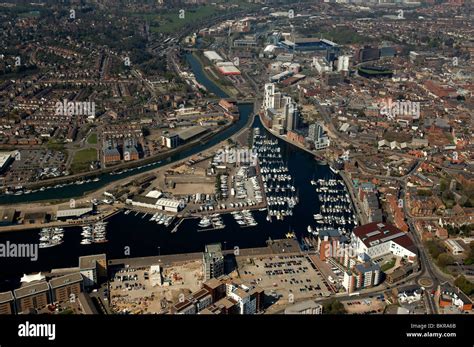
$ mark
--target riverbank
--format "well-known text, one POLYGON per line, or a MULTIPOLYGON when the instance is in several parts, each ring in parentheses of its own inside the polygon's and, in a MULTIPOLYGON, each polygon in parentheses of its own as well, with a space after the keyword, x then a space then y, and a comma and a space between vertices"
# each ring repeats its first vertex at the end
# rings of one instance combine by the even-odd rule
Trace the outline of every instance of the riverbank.
POLYGON ((27 183, 23 184, 23 187, 29 189, 38 189, 42 187, 49 187, 60 184, 70 184, 80 180, 85 180, 97 178, 101 175, 113 172, 126 170, 127 169, 135 169, 145 165, 151 164, 182 152, 199 143, 204 144, 212 140, 213 138, 233 125, 233 122, 228 122, 227 124, 218 130, 203 134, 190 142, 173 149, 145 158, 100 169, 93 172, 82 173, 35 182, 27 183))
POLYGON ((195 50, 192 54, 192 55, 199 63, 203 68, 203 72, 207 78, 211 81, 221 90, 229 96, 227 97, 236 98, 239 93, 239 92, 235 87, 231 86, 224 85, 220 79, 209 71, 207 70, 213 68, 212 66, 207 64, 204 62, 202 57, 195 50))
POLYGON ((288 140, 287 136, 278 134, 268 127, 262 119, 262 115, 259 111, 259 118, 264 128, 274 136, 279 138, 284 141, 305 151, 314 156, 315 158, 319 163, 321 161, 318 159, 316 159, 324 150, 318 150, 320 151, 315 150, 311 150, 300 144, 292 141, 288 140))
MULTIPOLYGON (((58 246, 39 250, 38 262, 32 262, 28 259, 4 259, 5 270, 2 278, 9 278, 12 284, 23 274, 47 270, 52 268, 77 266, 77 260, 79 256, 105 253, 109 259, 120 259, 130 257, 141 257, 202 252, 206 244, 221 243, 224 249, 233 250, 237 247, 241 250, 252 248, 264 247, 268 240, 284 239, 286 234, 293 232, 300 241, 312 236, 307 232, 307 226, 314 223, 313 214, 319 213, 321 206, 316 192, 309 181, 330 178, 333 174, 326 165, 319 165, 310 154, 268 133, 271 138, 278 140, 283 158, 294 180, 300 202, 293 208, 293 215, 283 220, 267 221, 268 211, 251 211, 258 225, 242 228, 235 220, 232 214, 222 212, 221 217, 225 228, 216 230, 204 230, 199 227, 199 218, 183 218, 177 226, 173 224, 167 227, 150 220, 152 214, 119 212, 107 219, 107 243, 86 245, 81 245, 81 226, 65 227, 64 242, 58 246), (129 254, 124 254, 125 248, 130 250, 129 254)), ((0 233, 0 243, 8 241, 19 244, 38 242, 38 229, 0 233)), ((246 126, 235 133, 233 137, 243 134, 252 125, 266 132, 260 121, 252 111, 244 122, 246 126)), ((104 186, 95 195, 100 196, 108 187, 104 186)), ((160 169, 166 170, 166 166, 177 163, 166 163, 160 169)), ((130 178, 123 178, 110 184, 113 184, 130 178)), ((211 151, 216 147, 212 146, 205 151, 211 151)), ((215 145, 223 145, 222 140, 215 145)), ((250 111, 249 105, 246 111, 250 111)))
MULTIPOLYGON (((96 190, 88 192, 74 200, 77 206, 84 205, 94 199, 100 200, 104 198, 104 193, 113 189, 118 185, 122 185, 139 177, 151 174, 157 174, 163 170, 165 171, 180 162, 185 162, 197 154, 193 154, 187 157, 184 157, 179 160, 170 162, 159 167, 135 174, 122 179, 116 180, 96 190)), ((45 224, 17 225, 4 227, 0 227, 0 232, 27 230, 53 226, 73 226, 91 223, 90 219, 85 221, 76 223, 60 222, 56 222, 45 224)), ((204 156, 216 151, 218 148, 223 147, 228 139, 236 139, 251 126, 255 119, 255 114, 251 111, 248 116, 245 124, 242 128, 226 139, 221 141, 199 153, 204 156)), ((43 201, 39 202, 33 202, 14 204, 10 204, 9 208, 19 211, 32 210, 30 211, 50 210, 61 204, 54 205, 51 201, 43 201)), ((107 213, 113 215, 119 209, 126 207, 123 203, 119 206, 115 205, 111 206, 111 211, 107 213)), ((111 217, 108 215, 103 218, 111 217)), ((68 199, 66 204, 69 204, 68 199)), ((263 206, 259 206, 261 209, 263 206)))
MULTIPOLYGON (((356 213, 360 225, 367 224, 367 218, 363 212, 361 207, 359 205, 353 185, 349 178, 342 172, 337 172, 343 180, 350 195, 351 199, 352 208, 356 213)), ((316 161, 321 162, 317 158, 318 152, 310 150, 301 145, 288 140, 286 136, 282 136, 277 134, 266 126, 265 122, 262 119, 261 113, 259 113, 259 118, 262 125, 266 130, 276 137, 277 137, 289 144, 297 147, 304 150, 309 153, 313 155, 316 161)))

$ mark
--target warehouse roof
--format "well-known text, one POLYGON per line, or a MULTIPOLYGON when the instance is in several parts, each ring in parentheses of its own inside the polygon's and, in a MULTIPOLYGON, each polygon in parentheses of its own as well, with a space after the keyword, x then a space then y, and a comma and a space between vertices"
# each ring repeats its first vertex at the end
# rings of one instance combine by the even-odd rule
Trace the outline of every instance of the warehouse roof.
POLYGON ((45 282, 41 282, 34 284, 28 285, 15 290, 14 291, 15 296, 17 299, 44 292, 47 292, 49 289, 48 283, 44 281, 45 282))
POLYGON ((207 129, 203 127, 199 126, 195 126, 188 128, 177 132, 177 133, 181 140, 185 141, 190 139, 194 137, 207 131, 207 129))
POLYGON ((78 272, 70 274, 51 279, 49 282, 52 289, 60 287, 74 283, 80 282, 83 280, 82 275, 78 272))
POLYGON ((4 303, 10 301, 12 301, 14 299, 13 294, 10 290, 9 292, 6 292, 0 293, 0 303, 4 303))
POLYGON ((163 198, 161 198, 157 200, 156 204, 161 206, 170 207, 176 208, 179 207, 180 203, 178 200, 163 198))
POLYGON ((82 208, 76 208, 72 209, 58 210, 57 213, 57 218, 70 217, 78 217, 83 215, 92 211, 94 209, 91 207, 86 207, 82 208))
POLYGON ((152 190, 149 192, 144 196, 151 198, 156 198, 156 199, 161 197, 162 195, 162 193, 160 191, 156 190, 152 190))
POLYGON ((221 61, 224 59, 221 56, 214 51, 205 51, 204 54, 205 57, 212 61, 221 61))
POLYGON ((95 269, 98 261, 102 260, 105 261, 106 259, 106 254, 96 254, 98 255, 81 256, 79 259, 79 267, 81 271, 86 270, 95 269))
POLYGON ((240 70, 236 67, 233 65, 223 65, 218 67, 220 71, 221 72, 225 74, 240 74, 240 70))

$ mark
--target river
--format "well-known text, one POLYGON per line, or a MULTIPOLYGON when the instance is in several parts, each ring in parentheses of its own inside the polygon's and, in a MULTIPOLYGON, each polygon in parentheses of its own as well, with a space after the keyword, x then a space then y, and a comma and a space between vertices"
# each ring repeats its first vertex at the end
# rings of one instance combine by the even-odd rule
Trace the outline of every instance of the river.
MULTIPOLYGON (((266 221, 267 211, 255 211, 254 215, 258 225, 254 227, 240 228, 230 215, 224 215, 225 229, 211 231, 198 231, 197 220, 193 219, 184 220, 176 233, 171 233, 170 229, 149 221, 150 215, 142 219, 142 214, 135 216, 134 212, 127 215, 120 213, 110 218, 107 228, 108 243, 88 245, 80 245, 81 235, 81 228, 75 227, 66 228, 63 244, 52 248, 40 249, 38 261, 22 258, 5 258, 1 260, 0 290, 17 287, 19 277, 24 273, 49 270, 53 268, 78 266, 78 256, 91 254, 106 253, 109 258, 125 258, 125 246, 130 248, 130 257, 149 256, 202 251, 207 243, 220 242, 225 249, 256 247, 264 246, 266 240, 284 238, 286 233, 291 230, 300 238, 307 235, 307 224, 313 224, 313 214, 319 212, 320 203, 314 188, 310 183, 311 180, 321 178, 325 179, 334 177, 328 166, 318 164, 312 155, 278 138, 284 160, 287 164, 299 193, 299 202, 293 210, 293 216, 287 217, 282 221, 278 221, 273 218, 273 222, 266 221)), ((63 198, 75 196, 89 190, 99 188, 101 185, 137 172, 137 170, 121 175, 112 176, 107 175, 94 185, 72 186, 66 189, 57 189, 41 192, 41 196, 16 196, 11 198, 25 198, 29 201, 34 197, 38 200, 49 198, 63 198)), ((200 151, 228 137, 244 125, 253 109, 253 105, 240 105, 241 118, 237 126, 227 130, 203 146, 199 146, 185 151, 166 161, 178 160, 200 151)), ((4 233, 0 234, 0 244, 8 241, 16 243, 38 243, 38 230, 4 233)), ((206 84, 213 83, 203 77, 199 64, 191 60, 191 65, 198 81, 210 89, 206 84)), ((258 127, 272 138, 277 138, 267 132, 257 116, 253 126, 258 127)), ((154 167, 162 165, 157 163, 154 167)))

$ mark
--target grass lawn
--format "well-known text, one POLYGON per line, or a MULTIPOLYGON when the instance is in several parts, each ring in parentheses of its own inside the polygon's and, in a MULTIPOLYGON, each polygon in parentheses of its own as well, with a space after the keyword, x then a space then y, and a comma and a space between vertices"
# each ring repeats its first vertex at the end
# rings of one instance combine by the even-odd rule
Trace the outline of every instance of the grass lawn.
POLYGON ((87 171, 89 167, 90 163, 97 160, 97 150, 93 148, 89 149, 84 149, 79 151, 75 153, 71 166, 70 170, 74 173, 85 171, 87 171))
POLYGON ((89 144, 97 144, 97 134, 95 133, 93 133, 88 137, 87 142, 89 144))
POLYGON ((48 149, 54 151, 64 151, 64 144, 56 141, 52 139, 48 141, 47 146, 48 149))
POLYGON ((380 270, 383 272, 385 272, 390 269, 394 267, 396 262, 396 259, 394 258, 392 258, 391 261, 385 263, 381 266, 380 270))
POLYGON ((197 22, 202 22, 207 18, 212 16, 218 12, 217 6, 205 5, 195 9, 184 9, 184 18, 180 18, 179 13, 180 15, 179 8, 162 14, 159 14, 156 18, 160 26, 152 26, 151 30, 155 32, 172 33, 178 31, 183 27, 188 24, 193 24, 197 22))

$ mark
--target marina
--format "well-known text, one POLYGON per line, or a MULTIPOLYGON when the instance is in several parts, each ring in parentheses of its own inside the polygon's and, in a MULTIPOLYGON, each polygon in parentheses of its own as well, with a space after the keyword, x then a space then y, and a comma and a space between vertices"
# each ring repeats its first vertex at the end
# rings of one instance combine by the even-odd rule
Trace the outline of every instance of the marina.
POLYGON ((40 232, 39 233, 40 238, 39 239, 39 248, 47 248, 51 247, 58 246, 63 243, 64 231, 64 229, 60 227, 55 227, 51 228, 42 228, 40 232))
POLYGON ((344 234, 349 234, 357 224, 357 219, 352 209, 351 200, 344 183, 341 179, 329 178, 331 179, 320 179, 311 181, 311 185, 315 186, 314 190, 318 193, 319 207, 320 205, 319 213, 313 215, 314 219, 315 225, 308 225, 307 229, 310 234, 317 236, 319 232, 325 230, 336 229, 340 231, 344 234))
MULTIPOLYGON (((341 227, 351 231, 354 223, 348 224, 353 215, 345 212, 329 212, 331 208, 341 210, 351 206, 347 201, 339 204, 333 201, 337 196, 345 197, 345 192, 340 182, 332 186, 326 183, 341 180, 325 165, 319 165, 310 154, 274 137, 263 128, 257 118, 254 125, 260 129, 257 133, 257 139, 262 141, 256 143, 255 150, 261 145, 267 148, 258 159, 262 160, 260 168, 265 171, 267 189, 262 197, 272 201, 272 206, 249 211, 247 200, 243 199, 232 204, 236 210, 219 210, 202 212, 202 217, 188 216, 172 219, 168 227, 165 223, 164 212, 147 212, 149 216, 142 218, 145 212, 125 209, 107 219, 107 230, 114 230, 106 233, 107 242, 81 245, 83 228, 75 226, 65 228, 64 241, 60 246, 40 250, 39 260, 33 263, 16 258, 17 272, 9 274, 15 278, 25 273, 44 270, 54 266, 75 266, 78 256, 105 252, 110 258, 122 258, 124 246, 129 246, 133 251, 133 256, 147 256, 156 255, 159 246, 161 254, 201 252, 205 244, 220 242, 226 249, 261 247, 270 239, 296 238, 303 244, 310 244, 310 239, 316 236, 317 228, 341 227), (336 225, 336 216, 344 217, 346 225, 336 225), (308 234, 308 224, 314 232, 308 234), (274 169, 280 168, 280 172, 270 172, 274 169), (334 220, 328 219, 332 213, 334 220), (208 219, 201 222, 204 216, 208 219), (281 185, 277 193, 277 185, 281 185), (281 211, 279 219, 277 211, 281 211)), ((31 230, 18 233, 0 233, 0 241, 7 240, 21 243, 30 238, 31 230)))
POLYGON ((282 220, 293 215, 293 209, 298 202, 297 190, 294 184, 294 180, 289 172, 288 164, 283 161, 281 150, 277 141, 279 140, 268 138, 266 134, 260 136, 260 129, 255 127, 253 141, 254 149, 257 154, 260 168, 260 172, 264 187, 268 208, 268 212, 267 221, 271 222, 273 216, 278 220, 282 220))
POLYGON ((106 228, 107 222, 101 221, 91 225, 86 225, 82 227, 82 231, 81 233, 82 239, 80 243, 82 245, 89 245, 93 243, 104 243, 109 241, 106 238, 106 228))
MULTIPOLYGON (((254 196, 222 203, 213 211, 201 211, 201 219, 195 215, 172 219, 167 227, 161 212, 155 216, 156 211, 143 218, 144 213, 126 209, 114 214, 108 220, 106 238, 109 242, 94 243, 78 248, 84 238, 81 226, 73 226, 65 228, 63 243, 56 242, 57 247, 50 247, 40 250, 38 262, 31 262, 26 259, 14 259, 14 268, 11 259, 5 259, 5 270, 3 277, 7 283, 13 284, 25 273, 43 271, 56 267, 67 267, 76 266, 78 257, 82 255, 105 253, 111 259, 124 257, 124 247, 129 246, 134 257, 171 254, 201 252, 206 244, 218 242, 222 244, 224 249, 262 247, 270 239, 296 238, 303 241, 314 236, 306 231, 308 226, 321 228, 327 226, 316 222, 314 216, 319 214, 325 216, 321 209, 324 202, 320 202, 316 188, 310 184, 311 180, 340 179, 327 165, 322 165, 314 159, 313 155, 274 136, 265 129, 257 117, 253 123, 252 150, 257 152, 260 170, 256 176, 262 179, 250 179, 248 187, 264 185, 263 189, 254 189, 254 196), (254 203, 267 200, 267 207, 245 212, 254 203), (200 223, 205 213, 210 221, 200 223), (204 232, 216 228, 218 232, 204 232), (220 216, 210 217, 218 212, 220 216)), ((253 104, 239 105, 240 119, 235 125, 215 137, 204 145, 197 145, 174 155, 161 162, 145 165, 132 171, 100 175, 96 181, 54 189, 44 188, 28 195, 0 195, 0 203, 11 203, 75 197, 136 173, 147 171, 200 152, 225 139, 243 127, 253 111, 253 104)), ((37 234, 39 229, 0 234, 0 240, 21 243, 31 240, 32 234, 37 234)), ((227 189, 227 194, 230 198, 233 187, 238 195, 242 186, 231 187, 229 178, 222 178, 220 187, 227 189)), ((202 71, 195 71, 199 68, 194 62, 193 69, 197 78, 201 83, 202 71)), ((241 172, 243 178, 246 169, 241 172)))

